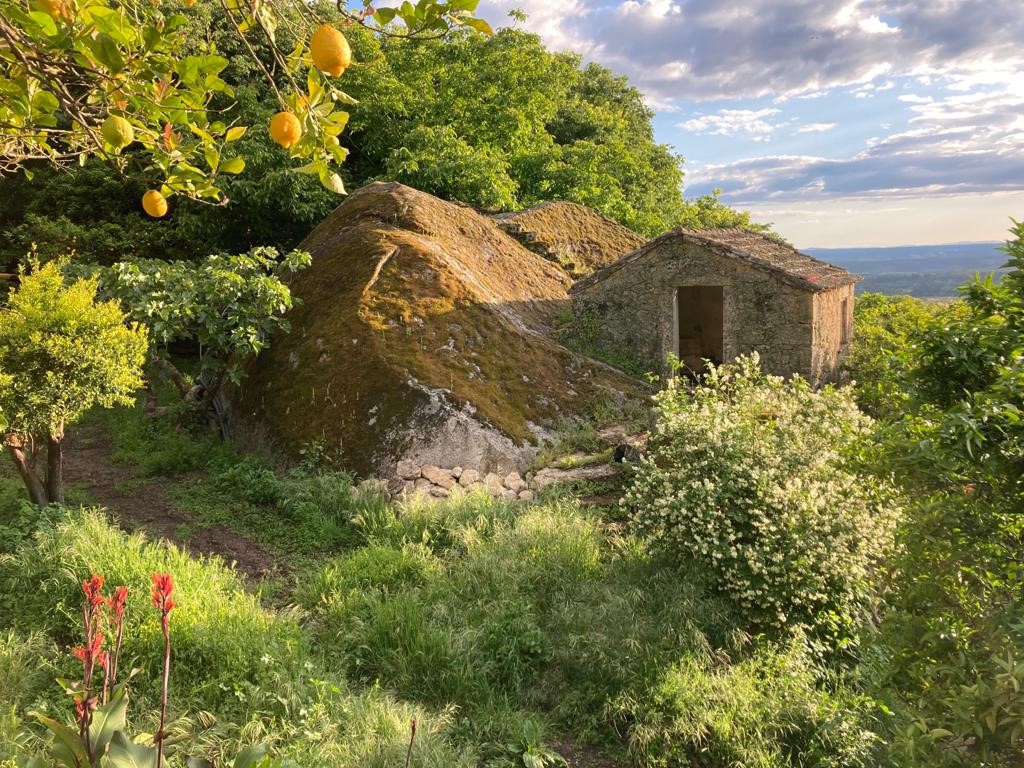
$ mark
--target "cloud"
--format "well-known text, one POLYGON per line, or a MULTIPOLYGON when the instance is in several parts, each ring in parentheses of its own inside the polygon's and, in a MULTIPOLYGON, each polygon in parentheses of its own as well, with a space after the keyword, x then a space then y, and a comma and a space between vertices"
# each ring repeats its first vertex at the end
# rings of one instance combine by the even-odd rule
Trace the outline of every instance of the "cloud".
POLYGON ((700 115, 677 125, 680 129, 693 133, 704 133, 727 136, 743 133, 758 137, 768 137, 777 127, 766 119, 779 113, 779 109, 767 108, 759 110, 725 109, 713 115, 700 115))
POLYGON ((774 200, 821 200, 839 197, 886 194, 891 196, 952 194, 1019 190, 1024 188, 1024 112, 1021 108, 1024 95, 1011 91, 957 94, 925 103, 914 103, 911 108, 914 114, 906 130, 869 141, 865 149, 844 159, 801 155, 786 155, 752 158, 726 164, 708 164, 688 174, 689 194, 699 194, 716 187, 723 188, 725 199, 738 203, 774 200))
POLYGON ((838 125, 835 123, 827 123, 819 122, 817 123, 812 123, 799 126, 795 132, 799 134, 804 133, 821 133, 833 130, 838 125))
POLYGON ((838 87, 862 85, 888 74, 953 75, 982 59, 1000 63, 1008 70, 1021 71, 1024 58, 1020 44, 1024 37, 1024 13, 1020 12, 1020 0, 946 0, 924 3, 919 0, 854 0, 840 4, 810 0, 606 0, 592 3, 579 0, 483 0, 478 11, 498 22, 513 7, 522 7, 530 17, 526 27, 541 34, 552 47, 575 49, 626 75, 654 99, 729 99, 795 95, 838 87))

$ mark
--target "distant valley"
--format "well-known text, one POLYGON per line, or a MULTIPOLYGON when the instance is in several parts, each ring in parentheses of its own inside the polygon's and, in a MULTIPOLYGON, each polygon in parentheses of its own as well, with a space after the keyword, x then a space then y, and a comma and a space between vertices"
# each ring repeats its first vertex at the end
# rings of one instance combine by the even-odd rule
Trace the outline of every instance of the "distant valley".
POLYGON ((1001 273, 1007 256, 998 248, 1003 244, 997 242, 911 246, 862 248, 810 248, 802 250, 812 256, 843 267, 865 278, 858 286, 858 292, 873 292, 889 294, 903 294, 927 298, 953 297, 958 295, 957 288, 976 274, 1001 273))

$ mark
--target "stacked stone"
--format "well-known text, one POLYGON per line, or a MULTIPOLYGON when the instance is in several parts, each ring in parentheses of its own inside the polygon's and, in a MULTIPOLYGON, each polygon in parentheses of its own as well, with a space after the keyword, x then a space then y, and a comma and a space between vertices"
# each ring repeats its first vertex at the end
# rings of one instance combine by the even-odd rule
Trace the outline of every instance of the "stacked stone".
POLYGON ((397 475, 403 482, 400 495, 422 495, 434 498, 448 498, 456 487, 468 492, 484 488, 491 496, 510 501, 532 501, 535 497, 535 492, 529 486, 534 474, 528 472, 525 478, 515 471, 503 476, 492 472, 484 474, 476 470, 457 467, 446 469, 431 465, 422 466, 410 460, 403 460, 398 463, 397 475))

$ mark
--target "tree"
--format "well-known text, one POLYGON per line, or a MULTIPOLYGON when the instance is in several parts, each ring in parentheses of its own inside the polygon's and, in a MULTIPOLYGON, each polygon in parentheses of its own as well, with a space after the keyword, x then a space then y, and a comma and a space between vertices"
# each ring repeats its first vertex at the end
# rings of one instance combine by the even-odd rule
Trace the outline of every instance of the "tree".
POLYGON ((198 265, 152 259, 118 263, 99 273, 101 291, 122 301, 130 319, 149 329, 149 361, 169 376, 183 400, 191 401, 204 411, 209 408, 226 378, 237 383, 241 377, 241 360, 268 347, 272 333, 290 329, 284 314, 294 306, 291 293, 279 273, 296 271, 310 265, 309 253, 294 251, 281 258, 274 248, 260 247, 239 255, 212 254, 198 265), (173 342, 191 343, 199 348, 200 384, 194 384, 173 364, 167 352, 167 345, 173 342))
POLYGON ((94 406, 108 407, 132 403, 132 395, 142 384, 142 367, 147 346, 147 330, 137 324, 128 325, 116 301, 97 302, 97 280, 81 278, 66 286, 58 262, 51 262, 30 271, 22 271, 20 285, 10 293, 8 306, 0 310, 0 410, 7 421, 2 441, 35 504, 63 503, 62 450, 65 428, 94 406), (46 449, 45 474, 41 478, 36 468, 36 457, 45 443, 46 449))
MULTIPOLYGON (((0 172, 23 169, 36 160, 64 166, 99 157, 120 174, 145 178, 150 186, 147 213, 158 218, 167 212, 166 198, 174 194, 222 202, 221 177, 242 173, 246 162, 234 146, 247 132, 229 107, 235 92, 222 76, 229 62, 210 39, 196 44, 186 33, 196 0, 166 7, 147 0, 0 0, 0 172)), ((220 9, 254 67, 265 77, 277 106, 295 126, 291 138, 275 137, 292 160, 303 163, 294 170, 314 175, 332 192, 345 191, 335 168, 347 155, 338 138, 350 117, 343 107, 355 103, 335 82, 352 61, 347 41, 313 7, 303 2, 220 0, 220 9), (261 38, 265 44, 258 50, 251 38, 261 38)), ((405 35, 441 37, 454 25, 491 33, 486 23, 471 16, 479 0, 420 0, 397 7, 373 7, 371 0, 363 0, 360 11, 338 10, 346 26, 363 25, 383 34, 399 34, 393 23, 405 24, 405 35)))

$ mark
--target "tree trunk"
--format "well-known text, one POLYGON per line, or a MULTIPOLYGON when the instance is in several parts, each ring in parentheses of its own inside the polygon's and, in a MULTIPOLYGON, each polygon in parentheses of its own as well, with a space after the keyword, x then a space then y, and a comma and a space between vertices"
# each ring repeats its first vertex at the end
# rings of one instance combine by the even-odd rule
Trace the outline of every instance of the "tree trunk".
POLYGON ((154 355, 153 360, 168 376, 178 391, 180 396, 184 399, 187 395, 190 388, 183 374, 166 358, 160 355, 154 355))
POLYGON ((46 506, 49 502, 45 488, 28 463, 21 437, 9 432, 3 439, 3 444, 16 467, 25 485, 32 503, 41 506, 46 506))
POLYGON ((62 455, 63 428, 57 434, 51 436, 48 441, 47 452, 46 491, 50 503, 64 504, 64 493, 62 455))

